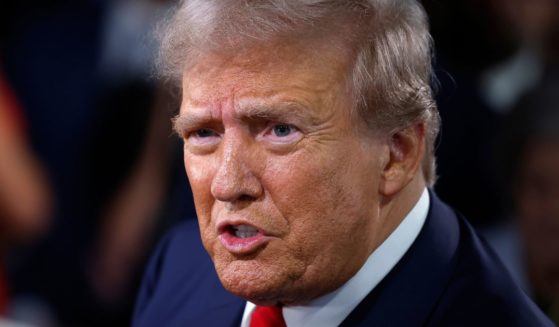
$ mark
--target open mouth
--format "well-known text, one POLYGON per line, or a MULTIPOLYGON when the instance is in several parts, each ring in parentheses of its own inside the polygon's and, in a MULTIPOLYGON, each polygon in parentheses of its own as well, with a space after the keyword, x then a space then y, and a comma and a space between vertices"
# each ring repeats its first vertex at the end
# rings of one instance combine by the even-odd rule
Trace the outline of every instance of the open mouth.
POLYGON ((220 241, 225 248, 232 253, 239 254, 247 254, 252 253, 271 240, 271 238, 263 231, 254 226, 247 224, 227 224, 219 227, 219 237, 220 241))
POLYGON ((229 233, 230 233, 236 237, 243 239, 257 236, 259 232, 255 227, 249 225, 243 224, 241 225, 231 226, 230 225, 228 229, 229 233))

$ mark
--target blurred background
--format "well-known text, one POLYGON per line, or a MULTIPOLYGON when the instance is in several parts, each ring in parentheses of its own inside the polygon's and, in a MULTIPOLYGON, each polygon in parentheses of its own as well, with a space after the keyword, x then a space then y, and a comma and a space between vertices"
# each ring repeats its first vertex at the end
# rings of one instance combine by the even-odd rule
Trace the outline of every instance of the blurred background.
MULTIPOLYGON (((151 34, 156 23, 175 2, 160 0, 3 0, 0 5, 0 323, 17 322, 31 326, 128 326, 143 267, 155 242, 172 224, 195 217, 190 192, 183 168, 180 142, 172 135, 170 121, 179 104, 151 75, 156 46, 151 34)), ((559 323, 559 2, 555 0, 423 0, 430 17, 436 48, 437 99, 443 123, 437 148, 439 180, 435 188, 440 197, 458 209, 487 239, 514 277, 554 321, 559 323)))

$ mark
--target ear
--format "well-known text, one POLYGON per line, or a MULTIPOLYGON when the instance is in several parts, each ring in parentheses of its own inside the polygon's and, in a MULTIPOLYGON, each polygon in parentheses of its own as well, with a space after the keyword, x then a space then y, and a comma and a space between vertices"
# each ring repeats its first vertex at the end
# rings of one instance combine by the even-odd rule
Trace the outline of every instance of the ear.
POLYGON ((388 137, 388 141, 389 157, 383 168, 379 190, 382 195, 389 197, 401 191, 418 173, 418 171, 422 165, 423 158, 425 154, 425 127, 424 123, 417 123, 397 131, 388 137))

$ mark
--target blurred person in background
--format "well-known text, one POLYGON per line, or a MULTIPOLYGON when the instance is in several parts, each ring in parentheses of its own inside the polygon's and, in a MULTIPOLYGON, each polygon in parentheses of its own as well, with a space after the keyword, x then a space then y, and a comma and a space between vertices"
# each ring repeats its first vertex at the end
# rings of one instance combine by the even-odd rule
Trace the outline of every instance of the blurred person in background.
POLYGON ((27 137, 24 116, 14 95, 2 75, 0 73, 0 218, 0 237, 5 242, 32 239, 45 232, 48 225, 48 218, 50 214, 50 193, 45 171, 29 146, 27 137))
POLYGON ((519 99, 538 85, 551 74, 556 74, 557 55, 559 36, 559 2, 555 0, 489 0, 490 9, 494 14, 496 23, 502 34, 503 39, 508 41, 514 48, 510 55, 489 67, 482 73, 480 81, 481 90, 484 98, 494 111, 506 113, 511 110, 519 99))
POLYGON ((128 324, 137 282, 145 253, 168 223, 191 216, 190 195, 184 177, 178 177, 182 170, 178 142, 171 141, 169 123, 165 116, 171 106, 155 84, 149 81, 152 51, 149 41, 153 22, 166 7, 165 1, 115 1, 93 0, 80 1, 60 0, 45 2, 8 0, 0 3, 0 45, 5 55, 2 59, 7 76, 23 106, 28 123, 30 144, 43 162, 52 180, 53 198, 52 225, 47 234, 31 245, 14 249, 8 257, 8 275, 13 296, 9 314, 12 318, 40 325, 100 326, 122 326, 128 324))
POLYGON ((550 131, 559 131, 559 122, 552 117, 559 107, 555 94, 559 94, 557 87, 549 86, 556 84, 559 60, 559 2, 554 0, 459 0, 448 2, 425 0, 426 6, 431 15, 437 55, 438 76, 441 84, 438 99, 442 122, 442 138, 437 151, 439 179, 435 188, 441 197, 464 213, 478 227, 483 228, 487 237, 515 278, 524 288, 557 323, 557 303, 557 292, 549 286, 559 275, 555 269, 559 255, 554 244, 559 237, 553 230, 551 220, 558 221, 553 208, 559 201, 558 195, 552 196, 553 175, 557 176, 559 164, 554 161, 550 144, 547 156, 523 141, 537 139, 550 131), (500 140, 501 123, 506 126, 507 143, 500 140), (497 158, 496 151, 506 147, 508 156, 497 158), (502 189, 502 171, 509 172, 505 178, 507 187, 502 189), (547 120, 548 128, 536 127, 547 120), (510 215, 515 216, 513 225, 510 215), (511 210, 511 199, 515 200, 511 210))
POLYGON ((4 270, 4 257, 9 248, 15 244, 35 239, 46 231, 49 223, 51 204, 51 197, 49 184, 44 169, 35 156, 28 142, 24 117, 17 101, 0 70, 0 316, 7 314, 9 302, 9 289, 4 270))
POLYGON ((18 242, 32 240, 45 232, 48 226, 48 220, 50 216, 51 198, 49 187, 45 171, 29 146, 26 134, 26 127, 23 114, 16 99, 4 77, 0 73, 0 259, 1 259, 9 245, 18 242))
POLYGON ((506 205, 499 188, 498 173, 493 153, 498 130, 504 116, 520 98, 544 80, 555 74, 551 67, 556 66, 559 24, 559 2, 554 0, 461 0, 449 1, 423 0, 431 18, 433 34, 437 51, 436 70, 440 84, 437 100, 440 109, 442 122, 441 139, 437 149, 439 179, 435 188, 441 197, 462 212, 478 227, 488 226, 503 216, 506 205), (470 155, 462 156, 463 151, 470 155))
POLYGON ((510 220, 504 224, 488 229, 485 233, 487 238, 514 277, 555 322, 559 324, 559 80, 541 85, 524 97, 506 118, 499 150, 504 189, 510 200, 510 220))
POLYGON ((47 170, 51 182, 53 196, 50 228, 46 234, 29 245, 12 249, 7 258, 7 267, 11 290, 11 303, 8 314, 11 319, 43 326, 63 324, 76 325, 76 320, 94 306, 88 306, 88 291, 83 285, 83 258, 93 233, 97 211, 94 204, 98 198, 87 198, 86 190, 93 186, 83 183, 88 173, 82 163, 83 155, 91 150, 85 148, 88 129, 98 108, 100 89, 97 73, 100 26, 104 11, 103 1, 89 0, 79 2, 62 0, 50 1, 22 1, 8 0, 0 3, 0 39, 2 51, 2 62, 6 77, 22 105, 27 122, 30 145, 47 170))
MULTIPOLYGON (((178 143, 170 138, 172 130, 168 117, 174 109, 171 96, 150 79, 155 53, 155 41, 152 35, 156 23, 169 6, 168 1, 136 0, 121 0, 111 2, 103 24, 101 60, 99 69, 100 77, 108 91, 103 101, 97 122, 105 126, 93 129, 91 138, 105 151, 112 149, 116 152, 113 156, 126 163, 131 157, 136 159, 129 163, 113 189, 105 191, 111 196, 100 213, 99 232, 94 241, 88 278, 95 296, 108 306, 120 303, 126 298, 131 299, 135 293, 135 280, 151 243, 159 234, 158 230, 170 220, 178 220, 177 215, 169 206, 176 206, 178 197, 173 194, 173 187, 182 180, 176 177, 173 161, 180 160, 178 143), (121 138, 123 124, 141 126, 141 139, 132 138, 133 134, 123 136, 135 150, 122 152, 122 148, 131 148, 121 143, 119 147, 114 145, 116 139, 121 138), (106 125, 107 120, 112 124, 106 125)), ((114 169, 113 162, 108 161, 106 165, 97 166, 97 173, 114 169)), ((181 194, 186 200, 189 194, 181 194)), ((190 202, 182 199, 181 204, 190 202)))

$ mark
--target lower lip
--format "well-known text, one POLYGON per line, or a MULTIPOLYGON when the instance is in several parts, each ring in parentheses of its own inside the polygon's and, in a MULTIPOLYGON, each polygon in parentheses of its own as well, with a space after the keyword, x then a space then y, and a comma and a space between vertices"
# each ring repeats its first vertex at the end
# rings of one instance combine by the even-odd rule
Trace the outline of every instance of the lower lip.
POLYGON ((254 236, 246 238, 240 238, 230 233, 226 232, 219 235, 220 242, 228 251, 234 254, 249 254, 257 250, 264 245, 269 242, 271 238, 264 235, 260 233, 254 236))

